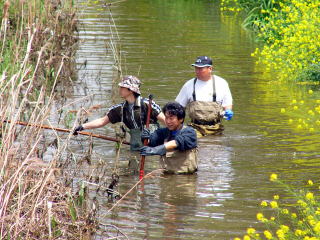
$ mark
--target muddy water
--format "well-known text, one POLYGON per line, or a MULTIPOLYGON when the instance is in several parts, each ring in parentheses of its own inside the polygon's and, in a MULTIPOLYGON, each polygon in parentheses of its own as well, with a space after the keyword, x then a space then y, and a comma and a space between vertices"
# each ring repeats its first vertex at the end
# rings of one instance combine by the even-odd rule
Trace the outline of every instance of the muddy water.
MULTIPOLYGON (((244 233, 248 226, 257 226, 255 217, 261 200, 271 198, 275 193, 282 195, 282 189, 267 181, 269 174, 275 172, 297 187, 310 178, 316 179, 319 172, 319 151, 318 136, 296 131, 287 124, 287 120, 280 112, 280 108, 285 107, 295 98, 316 98, 303 93, 307 90, 286 84, 275 82, 272 74, 264 74, 250 54, 258 46, 250 34, 242 29, 238 17, 221 15, 217 1, 201 0, 184 1, 180 0, 127 0, 111 7, 121 42, 122 64, 124 73, 136 75, 143 81, 142 92, 145 97, 151 92, 160 106, 174 99, 184 82, 193 77, 194 73, 190 65, 198 55, 208 55, 214 58, 215 73, 228 81, 234 98, 234 120, 225 123, 225 131, 223 136, 201 138, 199 142, 199 152, 200 162, 198 174, 190 176, 169 176, 147 179, 142 187, 135 189, 111 214, 106 211, 112 206, 103 196, 98 199, 102 203, 101 214, 101 221, 116 225, 132 239, 231 239, 244 233)), ((77 55, 79 79, 74 89, 73 101, 80 100, 78 107, 83 106, 102 105, 99 109, 89 116, 91 120, 103 115, 112 102, 111 97, 113 67, 114 59, 108 43, 114 30, 108 11, 103 5, 103 1, 79 1, 82 13, 79 26, 81 43, 77 55)), ((112 165, 115 157, 114 144, 103 141, 95 140, 93 151, 112 165)), ((138 175, 121 175, 119 190, 123 195, 138 179, 138 175)), ((150 172, 158 167, 156 159, 148 159, 146 165, 146 171, 150 172)), ((114 136, 114 129, 110 126, 93 131, 114 136)))

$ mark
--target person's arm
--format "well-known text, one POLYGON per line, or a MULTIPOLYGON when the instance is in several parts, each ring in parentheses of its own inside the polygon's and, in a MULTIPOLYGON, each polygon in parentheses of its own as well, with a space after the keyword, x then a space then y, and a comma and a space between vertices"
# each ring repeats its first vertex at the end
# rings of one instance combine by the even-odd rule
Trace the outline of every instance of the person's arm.
POLYGON ((104 117, 100 118, 84 124, 82 125, 83 129, 92 129, 102 127, 109 123, 110 121, 108 116, 106 114, 104 117))
POLYGON ((222 107, 225 109, 223 110, 229 110, 227 109, 232 110, 233 105, 232 107, 232 105, 230 105, 222 107))
POLYGON ((172 140, 164 144, 166 150, 168 151, 169 150, 173 150, 178 147, 177 142, 174 140, 172 140))
POLYGON ((176 146, 177 144, 176 148, 181 151, 189 150, 197 147, 197 135, 195 130, 191 127, 187 127, 181 130, 181 131, 175 138, 176 146))
POLYGON ((157 119, 165 126, 166 125, 165 122, 165 114, 164 116, 163 112, 161 112, 157 115, 157 119))
MULTIPOLYGON (((186 105, 187 105, 189 101, 188 97, 190 93, 189 90, 190 92, 190 84, 190 80, 184 84, 179 93, 175 99, 176 103, 177 102, 184 107, 186 107, 186 105)), ((193 88, 192 89, 193 91, 193 88)))

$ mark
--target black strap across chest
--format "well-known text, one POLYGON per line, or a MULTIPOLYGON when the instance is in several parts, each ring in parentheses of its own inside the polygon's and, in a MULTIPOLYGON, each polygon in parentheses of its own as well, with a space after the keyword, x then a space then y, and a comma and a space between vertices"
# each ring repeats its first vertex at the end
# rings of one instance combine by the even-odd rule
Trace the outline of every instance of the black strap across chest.
MULTIPOLYGON (((215 81, 214 76, 212 77, 213 83, 213 102, 216 102, 216 94, 215 85, 215 81)), ((193 91, 193 95, 192 93, 193 99, 193 101, 196 101, 195 87, 196 81, 197 83, 197 78, 194 78, 193 91)))

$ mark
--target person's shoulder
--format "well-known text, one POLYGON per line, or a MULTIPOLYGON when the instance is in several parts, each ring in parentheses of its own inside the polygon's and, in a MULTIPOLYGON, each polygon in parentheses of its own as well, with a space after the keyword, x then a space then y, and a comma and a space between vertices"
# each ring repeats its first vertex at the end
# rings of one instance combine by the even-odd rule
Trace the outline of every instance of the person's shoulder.
POLYGON ((187 80, 185 84, 194 84, 194 82, 196 78, 194 78, 196 77, 192 78, 188 80, 187 80))
POLYGON ((228 85, 228 82, 223 78, 217 75, 214 75, 214 77, 215 81, 219 84, 228 85))
MULTIPOLYGON (((152 99, 151 105, 152 109, 153 109, 160 113, 161 112, 161 108, 159 104, 158 104, 153 100, 152 99)), ((142 102, 145 106, 146 108, 149 104, 149 99, 147 98, 141 97, 142 102)))
POLYGON ((119 104, 114 105, 110 107, 109 106, 109 111, 114 110, 115 110, 122 107, 123 105, 123 103, 119 103, 119 104))
POLYGON ((195 134, 196 133, 194 128, 190 126, 184 126, 181 131, 183 133, 190 133, 195 134))

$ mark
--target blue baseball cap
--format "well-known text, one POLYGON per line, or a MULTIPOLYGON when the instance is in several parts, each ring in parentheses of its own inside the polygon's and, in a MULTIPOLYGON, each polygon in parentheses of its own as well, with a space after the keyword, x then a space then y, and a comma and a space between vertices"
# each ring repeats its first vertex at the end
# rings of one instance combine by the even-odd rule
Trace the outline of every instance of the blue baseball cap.
POLYGON ((192 66, 197 67, 208 67, 212 66, 212 59, 206 56, 201 56, 197 57, 197 58, 194 64, 191 64, 192 66))

